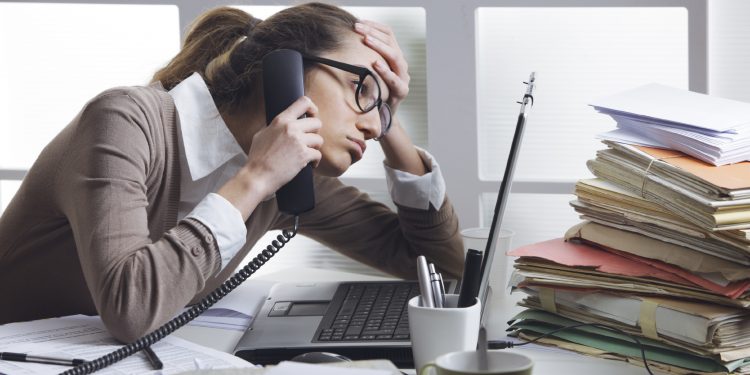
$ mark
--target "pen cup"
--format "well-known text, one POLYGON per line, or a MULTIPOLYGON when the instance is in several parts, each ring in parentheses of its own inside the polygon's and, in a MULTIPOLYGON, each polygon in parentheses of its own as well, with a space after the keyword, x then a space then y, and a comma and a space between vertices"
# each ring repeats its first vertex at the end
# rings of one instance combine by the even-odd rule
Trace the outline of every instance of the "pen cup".
POLYGON ((445 297, 445 304, 443 308, 432 308, 420 306, 420 296, 413 297, 408 304, 408 311, 410 334, 415 367, 418 371, 426 364, 435 360, 438 356, 451 352, 471 350, 476 350, 480 321, 481 304, 478 298, 473 305, 462 308, 457 308, 458 295, 448 293, 445 297))

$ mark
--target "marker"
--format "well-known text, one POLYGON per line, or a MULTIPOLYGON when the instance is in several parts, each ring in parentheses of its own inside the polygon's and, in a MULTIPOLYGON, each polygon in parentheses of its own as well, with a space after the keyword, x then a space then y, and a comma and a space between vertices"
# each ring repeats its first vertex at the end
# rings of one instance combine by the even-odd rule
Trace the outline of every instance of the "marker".
POLYGON ((86 360, 78 359, 66 359, 43 356, 31 355, 20 353, 0 352, 0 360, 34 363, 58 365, 69 366, 77 366, 86 363, 86 360))
POLYGON ((481 280, 481 266, 483 254, 479 251, 474 249, 469 249, 466 255, 462 281, 458 299, 458 307, 468 307, 474 304, 478 293, 481 280))

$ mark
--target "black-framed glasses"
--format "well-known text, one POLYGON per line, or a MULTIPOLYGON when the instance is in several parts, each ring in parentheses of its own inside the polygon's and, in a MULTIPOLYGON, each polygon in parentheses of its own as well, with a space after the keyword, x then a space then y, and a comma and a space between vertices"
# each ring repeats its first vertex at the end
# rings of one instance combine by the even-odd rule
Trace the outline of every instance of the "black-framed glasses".
POLYGON ((360 66, 356 66, 333 60, 315 56, 303 55, 303 60, 318 63, 329 66, 357 75, 355 94, 355 102, 361 112, 366 113, 376 108, 378 109, 381 125, 381 131, 379 136, 374 140, 380 140, 390 129, 392 120, 392 116, 390 106, 382 100, 380 86, 374 74, 367 68, 360 66))

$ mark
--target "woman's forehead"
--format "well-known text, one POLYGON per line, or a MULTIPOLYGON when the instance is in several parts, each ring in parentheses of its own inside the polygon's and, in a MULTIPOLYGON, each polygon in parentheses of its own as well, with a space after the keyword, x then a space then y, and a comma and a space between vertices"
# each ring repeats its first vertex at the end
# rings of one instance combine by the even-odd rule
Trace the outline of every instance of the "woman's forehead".
POLYGON ((364 39, 360 34, 353 33, 353 37, 347 39, 342 48, 325 55, 324 57, 350 64, 365 67, 372 71, 377 78, 384 98, 388 96, 389 91, 382 78, 372 66, 377 61, 386 62, 380 54, 371 48, 364 44, 364 39))

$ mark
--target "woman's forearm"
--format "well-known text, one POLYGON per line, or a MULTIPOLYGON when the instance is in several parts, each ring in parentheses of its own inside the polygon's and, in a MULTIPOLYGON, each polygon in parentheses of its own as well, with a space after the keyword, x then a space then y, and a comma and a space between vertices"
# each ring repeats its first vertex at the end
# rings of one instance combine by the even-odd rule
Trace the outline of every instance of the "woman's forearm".
POLYGON ((394 117, 392 126, 388 134, 379 141, 386 157, 386 164, 392 168, 420 176, 425 174, 429 171, 422 160, 409 136, 401 126, 400 122, 397 117, 394 117))

